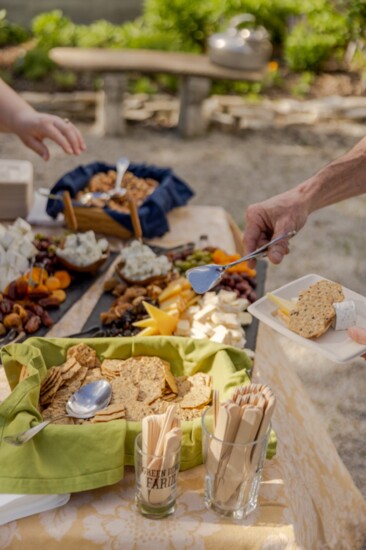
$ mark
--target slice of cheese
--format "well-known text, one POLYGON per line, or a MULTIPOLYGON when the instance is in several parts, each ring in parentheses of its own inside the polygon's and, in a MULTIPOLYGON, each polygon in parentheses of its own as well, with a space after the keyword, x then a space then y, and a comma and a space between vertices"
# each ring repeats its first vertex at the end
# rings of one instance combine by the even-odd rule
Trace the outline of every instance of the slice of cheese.
POLYGON ((140 328, 155 327, 156 325, 156 323, 154 319, 150 318, 146 318, 133 323, 132 322, 133 326, 140 328))
POLYGON ((180 277, 174 282, 180 284, 183 290, 191 289, 192 288, 190 283, 186 277, 180 277))
POLYGON ((180 311, 184 311, 186 308, 186 302, 181 295, 176 295, 172 297, 171 298, 164 301, 160 304, 160 309, 165 311, 167 310, 176 309, 180 311))
POLYGON ((284 298, 281 298, 271 293, 266 293, 266 297, 281 309, 283 313, 289 315, 291 311, 295 306, 296 304, 293 302, 284 298))
POLYGON ((158 331, 157 327, 146 327, 137 335, 140 336, 148 336, 159 335, 159 331, 158 331))
POLYGON ((174 331, 177 325, 179 318, 163 311, 148 303, 144 301, 143 304, 147 312, 151 318, 155 320, 158 332, 162 335, 171 335, 174 331))
POLYGON ((181 294, 182 290, 183 290, 181 285, 175 281, 170 284, 163 290, 159 296, 159 303, 162 303, 170 299, 175 296, 181 294))

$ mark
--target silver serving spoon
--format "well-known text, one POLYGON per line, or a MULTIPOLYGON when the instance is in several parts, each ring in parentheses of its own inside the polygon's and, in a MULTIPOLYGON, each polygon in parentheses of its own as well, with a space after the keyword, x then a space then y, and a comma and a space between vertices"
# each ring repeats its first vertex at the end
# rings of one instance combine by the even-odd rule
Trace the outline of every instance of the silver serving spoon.
POLYGON ((268 248, 281 240, 293 237, 296 233, 296 231, 291 231, 281 235, 249 254, 235 261, 225 265, 210 264, 189 269, 186 273, 186 276, 191 284, 194 291, 198 294, 202 294, 210 290, 220 282, 227 269, 238 264, 256 257, 264 255, 268 248))
POLYGON ((109 192, 110 196, 124 196, 126 193, 126 189, 121 187, 122 179, 128 168, 130 163, 129 159, 125 157, 121 157, 123 158, 118 159, 116 165, 117 176, 114 189, 109 192))
POLYGON ((82 205, 86 206, 90 204, 93 199, 98 199, 103 200, 107 202, 113 197, 122 197, 126 195, 127 191, 125 188, 121 188, 122 179, 129 166, 130 162, 127 157, 123 157, 118 159, 116 163, 116 169, 117 173, 116 180, 114 188, 109 191, 105 192, 89 192, 85 193, 80 197, 79 201, 82 205))
POLYGON ((70 397, 66 404, 66 413, 42 422, 35 426, 15 435, 4 437, 4 441, 15 446, 19 446, 27 442, 31 439, 48 425, 54 421, 65 417, 82 418, 84 419, 93 417, 98 411, 108 406, 110 402, 112 394, 112 388, 109 382, 105 380, 99 380, 87 384, 83 386, 70 397))

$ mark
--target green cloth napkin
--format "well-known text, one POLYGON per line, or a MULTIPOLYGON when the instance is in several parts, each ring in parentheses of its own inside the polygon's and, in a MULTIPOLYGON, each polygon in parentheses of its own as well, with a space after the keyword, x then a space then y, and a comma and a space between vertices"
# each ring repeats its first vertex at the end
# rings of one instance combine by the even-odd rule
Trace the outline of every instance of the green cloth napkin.
MULTIPOLYGON (((129 338, 99 338, 82 340, 57 338, 31 338, 22 344, 11 344, 3 348, 1 355, 6 374, 12 393, 0 406, 0 486, 3 493, 61 493, 82 491, 116 483, 123 477, 125 465, 134 465, 134 438, 141 430, 141 423, 117 420, 106 423, 89 425, 58 425, 52 424, 23 446, 15 447, 3 441, 3 437, 23 431, 42 420, 38 407, 40 385, 50 367, 64 363, 68 347, 84 342, 93 347, 101 361, 106 358, 124 359, 139 355, 156 355, 168 361, 174 375, 191 375, 199 371, 206 372, 213 376, 213 387, 219 390, 221 399, 227 398, 235 386, 249 383, 248 373, 253 363, 245 353, 235 348, 206 341, 177 337, 133 337, 129 338), (18 383, 22 365, 27 365, 30 376, 18 383)), ((202 463, 200 419, 182 423, 181 469, 185 470, 202 463)))

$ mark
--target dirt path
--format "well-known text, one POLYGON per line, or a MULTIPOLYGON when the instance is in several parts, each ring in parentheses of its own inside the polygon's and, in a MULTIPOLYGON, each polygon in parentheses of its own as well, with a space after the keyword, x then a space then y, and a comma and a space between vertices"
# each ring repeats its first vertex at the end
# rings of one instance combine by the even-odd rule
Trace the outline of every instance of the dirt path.
MULTIPOLYGON (((237 136, 212 131, 207 137, 183 142, 173 133, 131 128, 127 137, 118 139, 96 137, 87 127, 83 128, 89 150, 79 159, 66 157, 51 145, 52 160, 46 164, 24 148, 15 137, 0 135, 0 158, 30 159, 33 163, 35 171, 35 186, 51 186, 62 175, 79 164, 97 160, 111 162, 123 155, 136 162, 153 163, 162 166, 170 166, 196 190, 194 203, 224 206, 242 227, 246 206, 279 192, 303 180, 332 159, 340 155, 356 143, 364 133, 364 127, 344 124, 340 127, 331 125, 305 129, 295 128, 283 131, 249 133, 237 136)), ((366 195, 325 209, 313 215, 304 230, 292 242, 290 256, 278 267, 269 266, 266 289, 270 290, 307 273, 317 273, 337 281, 362 294, 366 294, 365 278, 366 266, 365 244, 366 236, 366 195)), ((346 365, 339 365, 323 360, 301 363, 294 358, 294 363, 315 404, 325 421, 342 458, 349 469, 357 485, 366 497, 366 470, 364 466, 366 457, 366 409, 363 390, 365 386, 366 364, 362 359, 346 365)))

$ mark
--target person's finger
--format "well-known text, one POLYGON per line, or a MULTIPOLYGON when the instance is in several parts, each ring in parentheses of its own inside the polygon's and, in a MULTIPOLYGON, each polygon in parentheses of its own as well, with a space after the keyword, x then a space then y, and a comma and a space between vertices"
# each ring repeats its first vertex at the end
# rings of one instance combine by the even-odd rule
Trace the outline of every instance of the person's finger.
POLYGON ((27 139, 23 140, 23 143, 44 159, 42 160, 48 161, 50 157, 50 154, 48 149, 46 145, 41 141, 31 136, 28 136, 27 139))
POLYGON ((67 119, 61 119, 61 118, 55 121, 55 125, 65 137, 73 149, 73 153, 77 155, 86 149, 85 143, 78 129, 67 119))
POLYGON ((56 143, 68 154, 74 154, 74 152, 71 145, 66 138, 59 129, 55 126, 53 122, 43 125, 43 137, 46 137, 52 140, 56 143))
POLYGON ((350 337, 356 342, 362 345, 366 345, 366 329, 364 328, 357 327, 353 326, 355 327, 350 327, 347 332, 350 337))

